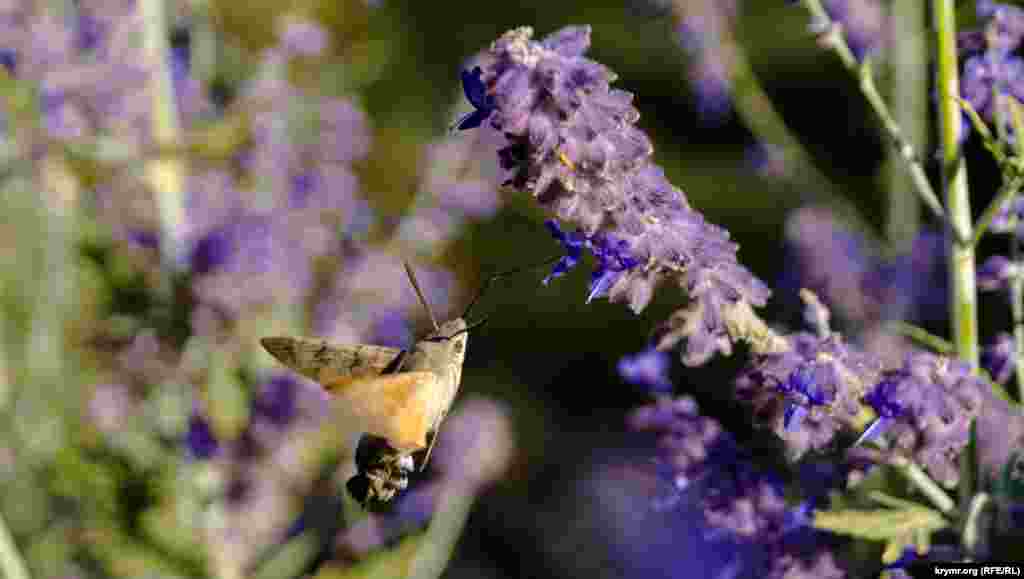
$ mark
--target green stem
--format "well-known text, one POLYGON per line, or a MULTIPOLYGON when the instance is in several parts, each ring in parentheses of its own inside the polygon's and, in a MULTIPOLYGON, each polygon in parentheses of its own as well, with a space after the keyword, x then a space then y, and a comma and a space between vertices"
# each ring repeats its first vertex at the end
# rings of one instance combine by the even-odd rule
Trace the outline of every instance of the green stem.
MULTIPOLYGON (((971 215, 966 166, 960 150, 962 124, 960 107, 956 99, 959 95, 959 84, 955 0, 933 0, 934 26, 936 33, 938 68, 937 72, 943 169, 946 204, 954 228, 971 231, 971 215)), ((974 248, 969 244, 953 242, 950 247, 949 260, 951 294, 950 301, 953 340, 958 356, 977 372, 979 356, 974 248)), ((961 476, 960 499, 965 505, 973 493, 975 472, 972 466, 977 462, 970 449, 974 447, 973 442, 960 455, 961 476)))
MULTIPOLYGON (((928 54, 926 34, 927 22, 924 6, 916 2, 894 2, 889 6, 890 72, 890 99, 894 118, 904 129, 910 142, 926 147, 928 136, 927 66, 925 60, 928 54)), ((920 207, 916 198, 905 193, 916 185, 900 165, 902 161, 890 151, 886 165, 888 187, 887 234, 889 242, 901 250, 908 249, 918 231, 920 220, 920 207)))
POLYGON ((962 531, 962 536, 961 540, 968 560, 972 559, 980 544, 982 539, 981 535, 982 529, 980 528, 983 520, 981 516, 985 508, 991 501, 990 496, 986 493, 979 493, 973 497, 970 504, 962 531))
POLYGON ((2 570, 5 579, 31 579, 27 567, 16 546, 13 538, 2 516, 0 516, 0 570, 2 570))
MULTIPOLYGON (((849 195, 844 194, 817 166, 813 158, 800 141, 790 130, 765 91, 746 56, 742 47, 732 40, 733 30, 722 30, 719 38, 731 56, 730 76, 734 109, 745 125, 757 138, 780 148, 788 168, 787 173, 800 180, 799 188, 817 192, 828 197, 829 204, 846 218, 857 222, 865 223, 858 209, 846 200, 849 195)), ((686 7, 691 3, 677 1, 677 19, 681 19, 686 7)), ((737 30, 736 35, 743 33, 737 30)))
POLYGON ((956 503, 942 488, 938 483, 931 479, 923 469, 913 462, 905 458, 897 456, 890 461, 891 465, 902 472, 914 486, 924 494, 941 513, 948 514, 954 511, 956 503))
POLYGON ((915 190, 925 204, 938 219, 949 224, 954 235, 959 240, 968 240, 970 223, 962 224, 950 219, 944 210, 938 196, 932 187, 920 159, 913 145, 904 135, 874 83, 871 66, 868 61, 859 63, 842 35, 840 26, 831 19, 819 0, 802 0, 802 4, 807 8, 815 22, 820 22, 825 28, 825 44, 835 52, 844 66, 851 73, 857 75, 860 89, 878 118, 900 157, 906 166, 915 190))
POLYGON ((976 247, 985 233, 987 232, 1002 206, 1019 192, 1024 185, 1024 174, 1014 176, 1009 181, 1005 181, 999 192, 991 201, 977 221, 971 241, 971 246, 976 247))
POLYGON ((1017 386, 1017 400, 1024 404, 1024 278, 1018 273, 1022 262, 1020 244, 1015 234, 1010 237, 1012 263, 1016 271, 1010 281, 1010 293, 1014 340, 1014 347, 1016 352, 1015 363, 1015 370, 1017 386))
MULTIPOLYGON (((169 38, 165 6, 162 0, 140 0, 139 7, 143 22, 143 34, 144 56, 150 72, 148 90, 151 103, 151 128, 153 140, 158 144, 181 142, 182 137, 169 63, 169 38)), ((182 158, 152 158, 145 162, 145 173, 156 200, 161 226, 161 252, 166 271, 170 273, 178 270, 183 254, 183 243, 181 238, 185 219, 184 212, 185 167, 182 158)))
POLYGON ((892 321, 885 326, 887 330, 907 337, 939 353, 948 354, 954 350, 954 346, 949 342, 924 330, 924 329, 902 321, 892 321))
POLYGON ((476 496, 475 490, 455 484, 448 484, 448 488, 442 488, 435 514, 426 532, 426 536, 412 562, 409 574, 409 579, 436 579, 442 575, 452 555, 466 523, 476 496))

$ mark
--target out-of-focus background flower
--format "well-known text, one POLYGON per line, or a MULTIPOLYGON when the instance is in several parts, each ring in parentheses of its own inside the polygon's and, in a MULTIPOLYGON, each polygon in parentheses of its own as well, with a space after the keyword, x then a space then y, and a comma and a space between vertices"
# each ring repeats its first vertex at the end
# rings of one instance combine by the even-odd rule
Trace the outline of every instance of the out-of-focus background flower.
MULTIPOLYGON (((726 228, 740 245, 739 260, 775 291, 764 316, 774 323, 800 323, 798 288, 811 286, 833 309, 837 324, 880 352, 893 351, 871 333, 886 319, 908 319, 943 335, 942 247, 908 234, 922 220, 912 203, 893 203, 885 191, 908 186, 849 75, 817 45, 805 12, 778 3, 677 0, 470 2, 199 0, 0 0, 0 516, 0 554, 32 577, 336 577, 393 577, 398 564, 428 576, 450 577, 734 577, 742 544, 726 553, 699 528, 700 503, 651 510, 665 493, 647 439, 627 430, 626 412, 647 400, 643 391, 620 378, 620 359, 645 348, 654 326, 684 301, 674 289, 661 290, 642 315, 600 299, 587 302, 589 276, 583 267, 542 285, 549 268, 528 269, 492 283, 470 317, 487 323, 471 331, 461 390, 430 465, 389 513, 364 514, 344 493, 352 468, 352 441, 316 385, 277 366, 257 342, 263 335, 316 335, 338 342, 407 347, 430 328, 400 265, 411 260, 436 316, 458 316, 491 273, 537 264, 562 251, 528 194, 511 190, 497 159, 503 136, 490 127, 450 131, 469 106, 459 76, 502 32, 528 24, 541 36, 570 24, 592 25, 591 57, 618 73, 617 88, 629 91, 667 177, 710 222, 726 228)), ((673 355, 674 390, 691 395, 744 445, 760 435, 730 394, 741 358, 719 358, 701 369, 682 369, 673 355)), ((849 0, 825 3, 848 26, 856 54, 879 56, 880 84, 898 77, 899 46, 887 40, 891 3, 849 0)), ((995 189, 995 169, 972 140, 966 153, 983 168, 971 174, 985 202, 995 189)), ((1005 302, 997 295, 983 303, 984 327, 1005 332, 1005 302)), ((660 374, 660 362, 627 359, 624 375, 660 374)))

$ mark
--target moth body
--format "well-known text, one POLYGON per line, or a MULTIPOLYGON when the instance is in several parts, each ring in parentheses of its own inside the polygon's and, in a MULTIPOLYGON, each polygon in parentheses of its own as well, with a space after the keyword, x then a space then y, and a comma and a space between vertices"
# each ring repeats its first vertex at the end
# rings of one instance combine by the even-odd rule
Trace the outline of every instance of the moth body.
POLYGON ((408 485, 408 476, 414 468, 413 453, 428 448, 422 464, 429 460, 428 435, 438 431, 457 395, 468 341, 468 325, 462 317, 441 324, 437 323, 417 283, 410 265, 405 265, 410 281, 429 316, 434 330, 408 350, 366 344, 337 345, 318 338, 290 337, 268 337, 260 339, 263 347, 283 365, 319 383, 332 397, 332 405, 349 430, 362 433, 364 443, 369 440, 374 443, 356 456, 358 474, 349 481, 349 490, 363 503, 388 501, 408 485))

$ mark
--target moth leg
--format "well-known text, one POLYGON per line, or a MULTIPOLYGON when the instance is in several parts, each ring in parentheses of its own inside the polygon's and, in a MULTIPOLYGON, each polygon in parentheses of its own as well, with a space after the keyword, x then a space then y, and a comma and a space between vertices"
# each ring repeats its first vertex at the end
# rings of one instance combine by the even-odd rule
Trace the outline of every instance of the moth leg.
POLYGON ((382 370, 381 375, 386 374, 399 373, 409 356, 409 350, 403 350, 382 370))

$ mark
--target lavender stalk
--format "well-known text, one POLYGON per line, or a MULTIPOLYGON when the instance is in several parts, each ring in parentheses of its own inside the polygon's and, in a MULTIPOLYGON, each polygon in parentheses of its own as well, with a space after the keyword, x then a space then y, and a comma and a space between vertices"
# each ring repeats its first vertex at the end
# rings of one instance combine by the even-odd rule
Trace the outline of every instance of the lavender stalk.
MULTIPOLYGON (((786 163, 792 165, 786 174, 800 177, 806 189, 823 192, 827 196, 829 204, 840 208, 840 212, 850 218, 861 219, 856 208, 844 201, 844 196, 833 181, 821 172, 804 146, 788 127, 760 82, 745 55, 742 47, 737 43, 732 30, 718 30, 718 39, 722 46, 720 50, 726 53, 723 58, 729 62, 728 70, 732 87, 732 104, 736 113, 750 130, 761 139, 782 149, 786 163)), ((678 23, 684 21, 689 3, 676 0, 673 4, 674 16, 678 23)))
MULTIPOLYGON (((927 69, 924 61, 928 53, 925 31, 927 25, 924 7, 914 2, 894 2, 889 7, 890 73, 889 94, 895 120, 904 128, 909 142, 925 145, 928 134, 927 69)), ((890 150, 886 164, 888 182, 887 233, 889 242, 903 248, 909 247, 917 233, 920 221, 920 209, 916 198, 905 193, 914 186, 913 181, 900 165, 901 161, 896 153, 890 150)))
POLYGON ((998 215, 1007 202, 1018 194, 1024 185, 1024 175, 1018 175, 1005 182, 999 191, 993 198, 980 217, 974 229, 974 233, 971 239, 971 245, 976 246, 987 232, 998 215))
MULTIPOLYGON (((1017 387, 1017 400, 1024 403, 1024 279, 1019 273, 1010 279, 1010 297, 1012 313, 1014 340, 1014 347, 1016 351, 1016 359, 1015 368, 1017 387)), ((1010 236, 1012 263, 1019 264, 1021 256, 1020 244, 1016 236, 1010 236)))
MULTIPOLYGON (((149 72, 148 92, 152 103, 152 137, 156 144, 181 142, 182 133, 176 107, 170 68, 168 60, 169 46, 167 34, 166 8, 161 0, 139 0, 143 31, 144 54, 149 72)), ((183 225, 185 221, 184 204, 185 162, 179 158, 153 158, 147 161, 145 167, 146 178, 153 191, 158 209, 161 231, 161 254, 165 266, 170 272, 178 269, 184 256, 184 249, 182 245, 183 225)))
MULTIPOLYGON (((900 156, 906 165, 915 186, 915 190, 934 215, 944 222, 949 222, 954 236, 960 240, 969 239, 970 221, 962 224, 948 216, 928 179, 920 158, 914 146, 904 135, 874 83, 871 68, 867 61, 860 63, 842 35, 839 25, 832 20, 819 0, 803 0, 802 2, 822 31, 824 44, 835 52, 844 66, 852 73, 857 74, 861 91, 878 117, 900 156)), ((956 81, 955 43, 952 65, 956 81)))
MULTIPOLYGON (((938 52, 937 82, 938 86, 944 185, 948 210, 954 230, 962 229, 968 231, 972 227, 966 166, 960 150, 962 124, 960 107, 956 99, 959 94, 959 81, 955 6, 953 0, 936 0, 933 4, 934 23, 938 52)), ((951 293, 950 300, 953 340, 958 356, 976 371, 979 364, 979 353, 974 249, 970 244, 952 242, 949 253, 949 264, 951 293)), ((973 494, 973 444, 969 444, 960 457, 961 474, 960 497, 962 504, 973 494)))
POLYGON ((13 539, 1 515, 0 517, 0 569, 6 579, 30 579, 26 564, 18 551, 13 539))

